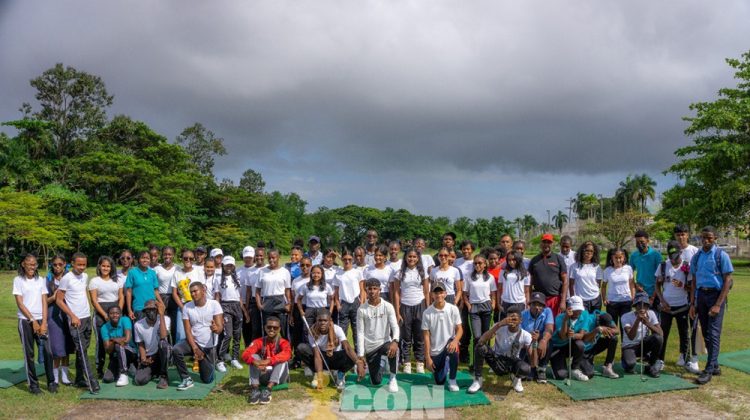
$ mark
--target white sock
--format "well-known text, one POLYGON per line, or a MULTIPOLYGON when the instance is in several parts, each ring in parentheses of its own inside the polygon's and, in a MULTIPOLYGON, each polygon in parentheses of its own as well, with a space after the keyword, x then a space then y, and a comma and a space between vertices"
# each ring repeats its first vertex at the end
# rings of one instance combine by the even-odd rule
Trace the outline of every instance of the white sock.
POLYGON ((59 369, 53 369, 54 382, 59 383, 59 369))
POLYGON ((67 366, 62 366, 61 377, 62 382, 67 383, 71 382, 70 381, 68 375, 69 371, 69 367, 67 366))

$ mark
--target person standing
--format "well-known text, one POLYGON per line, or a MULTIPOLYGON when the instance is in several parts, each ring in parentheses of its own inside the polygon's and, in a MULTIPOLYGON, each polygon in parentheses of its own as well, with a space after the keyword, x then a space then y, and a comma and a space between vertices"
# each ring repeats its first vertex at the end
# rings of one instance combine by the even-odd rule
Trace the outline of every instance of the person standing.
POLYGON ((309 237, 308 244, 308 252, 304 255, 311 259, 313 265, 318 265, 322 264, 323 260, 323 255, 320 250, 321 246, 320 238, 314 235, 309 237))
POLYGON ((656 277, 654 274, 662 260, 661 253, 650 246, 650 241, 649 234, 643 230, 639 230, 634 234, 635 238, 637 250, 629 255, 629 264, 635 272, 635 279, 636 289, 644 291, 648 294, 650 301, 652 310, 658 315, 660 302, 658 300, 655 293, 656 285, 656 277))
POLYGON ((69 374, 69 355, 75 352, 70 331, 68 316, 56 303, 57 293, 61 281, 65 274, 67 274, 65 258, 61 255, 55 255, 50 262, 50 268, 46 278, 47 292, 48 296, 46 302, 48 308, 47 312, 48 316, 48 342, 52 353, 53 361, 53 373, 55 381, 59 384, 70 385, 69 374))
POLYGON ((575 260, 572 264, 568 266, 570 295, 580 296, 583 300, 585 309, 590 312, 597 310, 601 310, 602 304, 601 289, 601 285, 603 277, 603 272, 600 265, 599 250, 598 246, 591 241, 585 241, 579 248, 578 253, 575 253, 575 260))
POLYGON ((333 281, 334 291, 334 299, 335 305, 338 309, 338 324, 346 333, 351 323, 353 341, 357 342, 357 311, 359 307, 364 301, 365 294, 364 289, 364 281, 361 271, 353 267, 353 256, 351 252, 345 249, 342 254, 341 258, 343 265, 343 270, 337 274, 333 281))
MULTIPOLYGON (((256 306, 264 319, 273 316, 281 320, 281 325, 285 327, 288 321, 288 315, 291 311, 291 276, 289 271, 279 264, 279 251, 271 248, 268 252, 269 265, 261 270, 256 287, 256 306)), ((281 332, 282 336, 286 335, 286 328, 282 328, 281 332)))
MULTIPOLYGON (((456 234, 450 231, 443 234, 441 241, 442 241, 442 247, 447 249, 449 251, 454 250, 456 238, 456 234)), ((433 256, 433 262, 435 266, 439 266, 441 263, 439 256, 440 251, 433 256)))
POLYGON ((703 333, 705 345, 708 350, 708 358, 705 368, 696 380, 697 384, 705 384, 711 381, 713 375, 718 375, 720 371, 718 360, 723 319, 726 304, 733 281, 732 277, 733 267, 729 255, 715 245, 716 237, 716 230, 710 226, 705 226, 701 232, 702 248, 693 257, 690 266, 690 273, 694 276, 697 293, 691 294, 690 315, 692 319, 698 318, 703 333))
POLYGON ((559 242, 561 251, 559 255, 563 257, 567 267, 571 267, 576 261, 576 252, 572 250, 573 242, 571 236, 565 235, 560 238, 559 242))
POLYGON ((88 287, 91 301, 95 314, 95 326, 97 333, 97 339, 95 355, 96 356, 97 378, 103 379, 106 352, 104 350, 104 345, 100 332, 102 327, 109 319, 108 312, 111 307, 117 306, 122 310, 124 303, 124 297, 123 290, 124 282, 112 277, 114 273, 115 267, 113 259, 107 256, 103 256, 99 258, 96 271, 97 276, 90 280, 88 287))
POLYGON ((176 315, 178 319, 175 322, 175 333, 173 337, 173 342, 177 344, 183 341, 186 337, 182 316, 184 309, 184 305, 192 300, 189 289, 190 285, 194 282, 205 282, 202 270, 197 269, 193 266, 195 259, 193 250, 188 249, 184 249, 181 255, 181 259, 184 266, 180 269, 176 269, 171 282, 172 296, 172 300, 177 306, 176 315))
POLYGON ((246 309, 241 299, 240 291, 242 288, 238 276, 235 271, 235 258, 227 254, 222 261, 222 273, 220 278, 216 279, 213 287, 215 300, 220 303, 224 317, 224 328, 218 356, 219 360, 216 367, 219 372, 226 372, 226 362, 236 369, 243 369, 239 361, 239 350, 243 323, 248 316, 246 309), (230 340, 232 344, 230 355, 230 340))
POLYGON ((558 254, 552 252, 552 245, 554 238, 552 234, 547 233, 541 236, 541 253, 531 259, 528 270, 531 278, 531 286, 533 291, 537 291, 543 293, 546 297, 548 306, 556 316, 565 310, 569 287, 568 285, 567 266, 563 258, 558 254))
POLYGON ((161 297, 159 293, 159 282, 155 271, 149 266, 151 261, 150 253, 147 251, 142 251, 138 253, 138 265, 136 268, 129 270, 124 286, 125 292, 126 302, 130 318, 134 322, 141 319, 143 316, 142 312, 143 306, 147 300, 154 299, 161 301, 161 297))
POLYGON ((416 362, 416 373, 424 373, 423 335, 421 330, 422 314, 429 303, 428 297, 429 291, 429 280, 425 276, 421 261, 421 256, 416 249, 410 249, 405 253, 403 267, 394 275, 393 290, 393 301, 399 322, 402 327, 401 348, 401 355, 404 373, 411 373, 411 359, 412 349, 416 362))
POLYGON ((365 239, 365 249, 364 262, 366 266, 371 266, 375 264, 375 253, 378 247, 378 233, 373 229, 371 229, 366 232, 365 239))

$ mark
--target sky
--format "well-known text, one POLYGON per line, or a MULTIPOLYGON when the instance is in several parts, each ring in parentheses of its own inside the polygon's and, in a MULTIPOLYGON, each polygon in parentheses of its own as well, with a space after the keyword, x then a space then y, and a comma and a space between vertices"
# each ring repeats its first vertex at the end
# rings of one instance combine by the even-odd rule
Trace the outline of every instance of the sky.
POLYGON ((145 122, 172 142, 183 129, 198 121, 224 140, 229 155, 216 159, 215 176, 238 181, 244 169, 253 168, 264 176, 267 191, 295 192, 308 202, 308 210, 349 205, 402 208, 418 214, 471 218, 531 214, 541 221, 565 207, 577 192, 612 195, 626 175, 645 173, 657 180, 659 193, 678 181, 661 173, 675 162, 674 150, 691 142, 684 134, 690 103, 715 100, 718 89, 736 85, 724 58, 737 57, 750 49, 750 3, 740 0, 711 3, 700 1, 523 1, 208 1, 0 1, 0 121, 17 119, 23 101, 36 106, 29 81, 59 62, 102 77, 114 101, 108 115, 124 114, 145 122))

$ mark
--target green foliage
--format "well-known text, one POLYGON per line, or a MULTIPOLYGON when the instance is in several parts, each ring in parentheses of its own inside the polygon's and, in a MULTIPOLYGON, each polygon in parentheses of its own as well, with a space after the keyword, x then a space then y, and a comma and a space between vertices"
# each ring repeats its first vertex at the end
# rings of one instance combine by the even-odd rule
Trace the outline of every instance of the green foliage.
POLYGON ((591 237, 597 237, 605 239, 614 247, 624 247, 633 240, 633 236, 636 230, 640 228, 647 228, 648 215, 630 210, 629 211, 616 213, 611 217, 605 218, 603 223, 588 223, 582 230, 582 234, 591 237))
POLYGON ((182 145, 200 174, 213 178, 213 169, 215 162, 215 156, 226 155, 226 150, 223 144, 223 139, 218 137, 212 132, 199 123, 196 123, 192 126, 185 128, 176 140, 178 144, 182 145))
POLYGON ((239 183, 239 187, 251 193, 260 194, 264 192, 265 186, 265 182, 262 177, 260 173, 255 171, 252 169, 247 169, 242 175, 239 183))

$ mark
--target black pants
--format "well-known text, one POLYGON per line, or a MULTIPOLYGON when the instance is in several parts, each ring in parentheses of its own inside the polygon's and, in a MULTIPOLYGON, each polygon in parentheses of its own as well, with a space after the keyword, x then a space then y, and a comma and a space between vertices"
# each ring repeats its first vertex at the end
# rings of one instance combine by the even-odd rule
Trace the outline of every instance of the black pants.
POLYGON ((628 372, 632 372, 636 364, 638 356, 646 360, 648 365, 653 366, 658 359, 663 345, 663 337, 655 334, 651 334, 643 340, 643 353, 641 353, 641 343, 632 344, 622 348, 622 354, 623 368, 628 372))
MULTIPOLYGON (((199 369, 201 381, 205 383, 209 383, 213 381, 214 375, 214 369, 216 358, 216 347, 199 347, 205 356, 199 363, 199 369)), ((187 367, 184 360, 185 356, 193 355, 193 352, 187 340, 184 340, 173 347, 173 357, 175 365, 181 378, 184 379, 189 377, 187 367)))
POLYGON ((632 305, 632 301, 626 301, 624 302, 609 302, 606 307, 606 312, 612 316, 613 322, 620 326, 620 334, 623 335, 623 329, 621 323, 621 316, 631 311, 632 305))
POLYGON ((708 355, 705 370, 708 372, 713 372, 719 369, 718 358, 720 350, 720 338, 722 330, 723 319, 726 306, 726 301, 720 306, 720 310, 718 316, 710 316, 709 312, 712 306, 715 305, 720 294, 720 290, 699 288, 696 303, 696 310, 704 338, 704 342, 708 352, 708 355))
POLYGON ((568 377, 567 360, 568 357, 572 356, 571 366, 571 370, 579 369, 584 355, 584 342, 581 340, 575 340, 569 345, 567 344, 561 347, 554 347, 550 361, 555 379, 562 379, 568 377))
POLYGON ((355 344, 355 349, 357 345, 357 314, 360 304, 359 299, 356 299, 351 303, 345 301, 341 301, 341 307, 338 314, 338 324, 343 330, 346 335, 350 323, 352 330, 352 339, 355 344))
POLYGON ((32 322, 25 319, 18 319, 18 326, 19 334, 24 353, 24 359, 28 385, 30 389, 39 389, 39 384, 34 361, 34 345, 35 343, 40 354, 44 354, 43 360, 48 387, 54 382, 53 369, 53 359, 47 337, 34 334, 32 322))
MULTIPOLYGON (((101 376, 104 370, 106 356, 106 352, 104 349, 103 341, 101 335, 101 327, 107 322, 99 313, 95 311, 95 322, 96 336, 97 338, 95 354, 96 360, 96 367, 98 375, 101 376)), ((99 304, 107 314, 111 307, 118 306, 118 302, 99 302, 99 304)))
POLYGON ((283 338, 289 339, 287 327, 288 323, 288 314, 285 307, 285 298, 282 294, 277 296, 271 296, 263 297, 262 300, 263 309, 261 315, 262 319, 261 324, 261 332, 267 318, 273 316, 279 318, 281 327, 280 332, 283 338))
POLYGON ((585 351, 580 365, 581 371, 587 376, 592 377, 594 374, 594 357, 602 352, 607 351, 604 364, 607 365, 613 363, 614 360, 618 342, 617 336, 613 337, 606 337, 600 336, 597 340, 593 347, 585 351))
POLYGON ((414 357, 417 362, 424 362, 424 336, 421 328, 422 318, 422 314, 426 308, 424 299, 420 304, 411 306, 409 305, 400 305, 400 312, 403 322, 400 331, 400 346, 402 363, 410 363, 411 357, 410 353, 413 347, 414 357))
POLYGON ((457 375, 458 358, 458 352, 448 353, 448 346, 446 345, 442 352, 437 355, 431 356, 434 366, 433 376, 436 384, 438 385, 442 385, 446 382, 446 377, 451 380, 455 380, 457 375))
POLYGON ((220 359, 224 361, 235 360, 239 359, 240 340, 242 331, 243 317, 242 309, 239 301, 229 301, 221 303, 224 321, 224 332, 219 351, 220 359), (232 341, 231 355, 229 352, 230 341, 232 341))
POLYGON ((92 387, 98 386, 98 382, 96 376, 88 359, 88 348, 90 343, 92 331, 92 321, 91 317, 79 318, 80 324, 78 328, 69 325, 71 337, 75 347, 76 357, 76 367, 75 384, 81 384, 85 382, 88 377, 88 384, 92 387))
MULTIPOLYGON (((299 344, 303 343, 306 336, 301 314, 297 307, 297 305, 293 305, 291 314, 294 324, 291 328, 291 345, 293 349, 296 349, 299 344)), ((293 361, 299 362, 300 360, 295 350, 294 357, 293 361)))
MULTIPOLYGON (((249 308, 249 312, 250 320, 248 328, 249 328, 249 337, 244 335, 245 346, 248 347, 252 342, 254 340, 263 336, 263 328, 261 320, 261 311, 257 307, 253 299, 249 308)), ((243 330, 243 336, 244 334, 244 328, 243 330)))
POLYGON ((594 312, 592 311, 596 310, 600 311, 602 306, 602 301, 601 296, 598 296, 597 298, 589 300, 584 300, 583 302, 585 310, 589 312, 594 312))
POLYGON ((474 373, 476 378, 482 377, 482 366, 485 361, 494 373, 499 376, 511 373, 522 378, 526 378, 530 372, 530 365, 520 358, 496 354, 487 344, 476 347, 476 354, 474 362, 474 373))
POLYGON ((460 309, 460 313, 462 324, 464 327, 464 333, 461 338, 459 344, 459 354, 460 362, 464 363, 468 363, 470 358, 469 347, 471 340, 471 334, 469 334, 466 326, 470 326, 469 313, 468 309, 466 305, 462 305, 460 309))
POLYGON ((171 345, 166 340, 162 339, 159 343, 158 351, 154 355, 149 355, 152 360, 152 364, 146 365, 139 363, 136 372, 134 380, 134 384, 138 386, 144 385, 150 382, 153 377, 167 377, 168 364, 171 357, 172 349, 171 345))
MULTIPOLYGON (((347 354, 343 347, 340 351, 336 351, 330 356, 326 353, 325 349, 321 349, 324 361, 323 368, 327 365, 330 370, 337 370, 346 372, 351 369, 355 364, 347 354)), ((296 348, 296 353, 302 362, 313 370, 315 370, 315 363, 314 365, 315 354, 319 351, 312 348, 308 343, 301 343, 296 348)))
MULTIPOLYGON (((386 342, 379 348, 369 353, 365 354, 368 369, 372 385, 380 385, 382 379, 382 375, 380 363, 382 356, 387 356, 391 342, 386 342)), ((397 372, 397 354, 392 357, 388 357, 388 361, 389 373, 395 376, 397 372)))
POLYGON ((661 312, 661 318, 660 323, 663 333, 663 339, 664 343, 658 359, 664 361, 668 340, 672 325, 672 321, 675 320, 677 324, 679 339, 679 351, 684 357, 685 361, 689 361, 691 355, 696 355, 695 348, 695 336, 689 334, 690 329, 689 324, 689 305, 677 307, 672 307, 670 312, 661 312))
POLYGON ((120 374, 127 374, 130 365, 136 361, 136 354, 130 349, 119 344, 115 344, 111 353, 109 354, 110 358, 108 369, 113 373, 116 379, 120 374))

